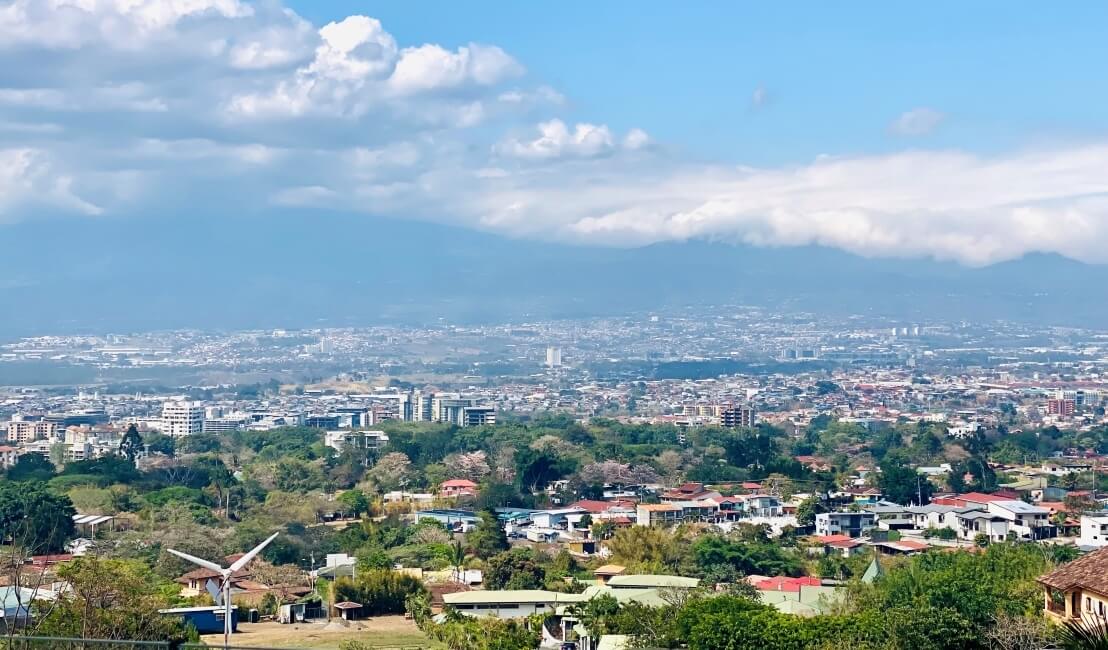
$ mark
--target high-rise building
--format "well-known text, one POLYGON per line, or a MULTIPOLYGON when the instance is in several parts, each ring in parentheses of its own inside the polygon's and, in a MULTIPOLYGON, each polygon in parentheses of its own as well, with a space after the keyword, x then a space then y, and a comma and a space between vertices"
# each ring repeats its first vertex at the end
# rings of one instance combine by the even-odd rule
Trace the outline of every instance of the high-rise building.
POLYGON ((546 365, 551 368, 560 367, 562 364, 562 351, 560 347, 555 347, 551 346, 546 348, 546 365))
POLYGON ((431 420, 435 422, 446 422, 464 426, 464 409, 476 406, 476 400, 468 398, 463 398, 458 395, 437 395, 432 399, 431 414, 431 420))
POLYGON ((1074 399, 1049 399, 1047 405, 1048 414, 1064 417, 1068 417, 1073 416, 1076 410, 1076 404, 1074 399))
POLYGON ((496 408, 488 406, 471 406, 463 409, 461 427, 494 425, 496 422, 496 408))
POLYGON ((185 436, 200 433, 204 431, 205 413, 203 406, 185 402, 167 402, 163 404, 162 419, 162 433, 171 436, 185 436))
POLYGON ((433 401, 436 396, 432 393, 424 393, 419 390, 415 390, 411 395, 409 399, 410 417, 406 419, 413 421, 433 421, 433 401))
POLYGON ((728 405, 721 409, 719 417, 721 426, 729 428, 753 427, 755 424, 755 411, 753 407, 744 403, 743 405, 728 405))

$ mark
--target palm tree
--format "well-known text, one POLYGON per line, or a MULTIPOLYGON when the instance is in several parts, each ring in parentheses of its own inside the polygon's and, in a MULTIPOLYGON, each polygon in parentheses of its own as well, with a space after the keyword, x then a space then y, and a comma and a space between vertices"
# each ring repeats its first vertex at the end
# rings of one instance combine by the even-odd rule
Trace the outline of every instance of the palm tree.
POLYGON ((449 548, 448 562, 450 560, 453 571, 453 580, 458 582, 462 571, 466 556, 465 551, 460 541, 456 541, 449 548))
POLYGON ((1108 650, 1108 620, 1102 616, 1098 616, 1091 619, 1083 617, 1067 621, 1061 627, 1058 634, 1062 647, 1068 650, 1108 650))

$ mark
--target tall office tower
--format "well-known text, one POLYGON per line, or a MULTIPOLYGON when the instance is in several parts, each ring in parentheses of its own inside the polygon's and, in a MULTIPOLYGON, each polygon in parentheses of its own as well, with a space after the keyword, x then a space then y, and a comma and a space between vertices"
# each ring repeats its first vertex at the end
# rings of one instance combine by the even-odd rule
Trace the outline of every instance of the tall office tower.
POLYGON ((463 408, 461 427, 494 425, 496 422, 496 408, 488 406, 473 406, 463 408))
POLYGON ((167 402, 163 404, 162 421, 162 433, 171 436, 186 436, 203 432, 205 419, 205 410, 202 406, 186 402, 167 402))
POLYGON ((554 347, 552 346, 547 348, 546 353, 546 365, 552 368, 562 366, 562 351, 560 347, 554 347))
POLYGON ((435 397, 434 393, 423 393, 420 389, 412 392, 410 399, 410 404, 411 414, 410 421, 433 421, 433 412, 432 403, 435 397))
POLYGON ((469 398, 463 398, 456 394, 450 395, 437 395, 432 399, 431 418, 433 422, 448 422, 464 427, 464 409, 476 406, 476 400, 469 398))

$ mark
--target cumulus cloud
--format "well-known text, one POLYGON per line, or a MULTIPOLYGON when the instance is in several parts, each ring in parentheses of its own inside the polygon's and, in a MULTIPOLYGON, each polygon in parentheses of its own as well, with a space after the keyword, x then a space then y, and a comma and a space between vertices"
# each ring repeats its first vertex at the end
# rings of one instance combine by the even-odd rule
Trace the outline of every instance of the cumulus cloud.
POLYGON ((928 134, 935 130, 945 118, 944 114, 932 108, 922 107, 907 111, 899 116, 890 126, 890 130, 895 134, 903 136, 920 136, 928 134))
MULTIPOLYGON (((828 157, 789 167, 752 168, 684 161, 641 129, 613 130, 600 115, 568 123, 561 92, 529 77, 521 62, 495 45, 470 43, 453 49, 430 43, 401 43, 377 19, 358 15, 317 26, 278 4, 212 0, 0 0, 0 52, 7 63, 0 75, 0 222, 34 218, 39 214, 130 215, 174 211, 165 197, 190 197, 189 210, 225 211, 318 208, 441 221, 521 236, 622 246, 692 238, 713 238, 765 246, 826 245, 869 256, 929 256, 982 265, 1036 251, 1056 252, 1086 261, 1108 262, 1108 142, 980 156, 958 151, 917 151, 870 156, 828 157)), ((922 107, 903 114, 889 129, 900 135, 922 135, 939 126, 944 115, 922 107)), ((765 91, 756 91, 751 104, 765 102, 765 91)))
POLYGON ((87 215, 97 215, 103 213, 101 208, 75 194, 72 187, 74 178, 54 167, 43 152, 25 148, 21 149, 0 149, 0 222, 4 221, 4 215, 19 209, 55 208, 87 215))
POLYGON ((538 136, 532 139, 509 138, 499 143, 493 150, 501 156, 530 160, 549 160, 571 158, 593 158, 613 154, 621 145, 624 149, 633 150, 642 148, 649 144, 649 136, 640 129, 633 129, 627 133, 622 142, 618 143, 607 126, 584 123, 578 123, 571 129, 561 120, 555 119, 537 125, 538 136))

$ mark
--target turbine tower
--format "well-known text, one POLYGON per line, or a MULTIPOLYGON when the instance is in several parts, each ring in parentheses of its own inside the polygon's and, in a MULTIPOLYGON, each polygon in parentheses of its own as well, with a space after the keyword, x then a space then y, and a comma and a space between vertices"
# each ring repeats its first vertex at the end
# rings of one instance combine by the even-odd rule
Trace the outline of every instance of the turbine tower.
POLYGON ((221 583, 219 593, 221 597, 217 603, 224 605, 224 648, 228 648, 232 630, 231 579, 234 573, 242 569, 248 564, 271 542, 277 537, 279 533, 275 533, 269 537, 229 566, 225 568, 215 563, 181 552, 171 549, 165 549, 170 553, 196 565, 221 574, 221 583))

